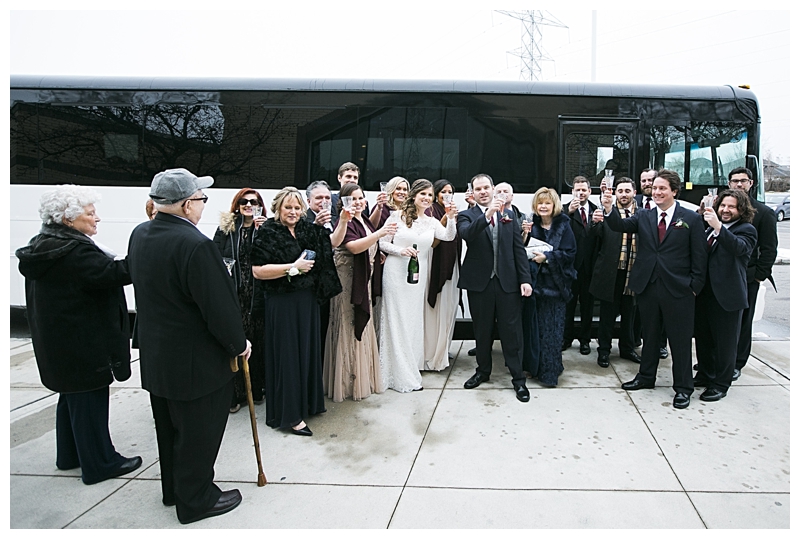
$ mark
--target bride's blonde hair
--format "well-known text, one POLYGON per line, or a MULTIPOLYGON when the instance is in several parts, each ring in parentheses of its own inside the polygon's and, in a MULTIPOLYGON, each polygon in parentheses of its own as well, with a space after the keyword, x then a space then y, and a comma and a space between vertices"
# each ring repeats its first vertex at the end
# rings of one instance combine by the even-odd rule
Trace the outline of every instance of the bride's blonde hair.
POLYGON ((411 228, 413 221, 418 218, 417 208, 414 202, 416 195, 428 188, 433 189, 432 183, 426 179, 418 179, 413 183, 405 201, 401 204, 401 217, 405 222, 408 228, 411 228))

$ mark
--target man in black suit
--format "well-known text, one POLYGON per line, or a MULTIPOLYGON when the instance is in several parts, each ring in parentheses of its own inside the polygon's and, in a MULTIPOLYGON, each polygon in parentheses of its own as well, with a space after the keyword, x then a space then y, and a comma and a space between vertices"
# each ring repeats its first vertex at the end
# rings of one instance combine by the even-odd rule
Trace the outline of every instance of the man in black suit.
POLYGON ((730 190, 721 192, 713 207, 704 209, 703 217, 708 225, 705 233, 709 252, 706 284, 696 300, 695 341, 698 371, 694 381, 695 386, 703 386, 707 388, 699 398, 705 401, 717 401, 725 397, 731 384, 736 361, 737 346, 743 310, 747 307, 747 265, 757 241, 757 231, 751 223, 754 212, 746 192, 739 190, 730 190))
MULTIPOLYGON (((752 343, 752 325, 757 298, 761 282, 768 280, 775 286, 771 274, 773 265, 776 259, 778 242, 777 233, 777 219, 774 212, 767 206, 749 194, 750 204, 754 207, 755 214, 752 223, 757 230, 758 238, 748 263, 747 273, 748 306, 743 312, 737 350, 736 364, 733 375, 733 381, 737 380, 749 357, 752 343)), ((750 194, 753 184, 752 172, 746 168, 737 168, 730 171, 728 178, 729 189, 741 190, 750 194)))
POLYGON ((653 197, 656 207, 650 210, 643 210, 624 220, 612 205, 612 195, 608 190, 602 197, 605 220, 611 230, 628 233, 637 233, 637 258, 630 275, 629 288, 636 294, 642 317, 644 341, 640 369, 635 379, 622 384, 622 388, 629 391, 654 388, 659 360, 658 351, 663 323, 672 352, 673 387, 676 393, 672 406, 680 409, 688 407, 693 388, 691 347, 694 327, 695 297, 702 289, 706 274, 707 254, 704 222, 698 214, 682 207, 676 202, 681 186, 681 180, 677 172, 661 169, 653 185, 653 197))
POLYGON ((137 226, 130 237, 127 260, 135 291, 140 350, 142 387, 150 393, 160 460, 163 504, 176 506, 177 517, 182 524, 225 513, 238 506, 242 499, 238 490, 221 491, 213 482, 214 466, 226 426, 233 389, 231 359, 241 355, 249 357, 251 346, 245 337, 235 287, 214 243, 197 229, 207 198, 201 190, 214 184, 212 177, 197 177, 186 169, 173 169, 156 174, 151 185, 150 195, 158 212, 154 219, 137 226))
POLYGON ((489 380, 492 368, 492 357, 493 327, 496 322, 506 365, 509 369, 517 399, 527 403, 530 397, 522 367, 522 296, 529 296, 532 292, 530 270, 520 228, 512 212, 503 210, 504 201, 493 197, 494 185, 491 177, 485 174, 478 174, 470 181, 476 202, 475 206, 459 214, 457 227, 460 237, 466 241, 467 249, 461 268, 458 287, 467 291, 476 343, 477 370, 475 374, 463 384, 466 389, 472 389, 489 380))
POLYGON ((576 176, 573 181, 572 199, 568 205, 564 205, 563 212, 569 215, 570 223, 577 245, 577 251, 574 262, 574 267, 577 272, 577 277, 572 284, 572 297, 567 304, 566 309, 563 350, 569 349, 575 337, 574 320, 576 307, 580 302, 580 325, 577 335, 580 345, 580 354, 585 355, 590 354, 591 326, 592 322, 594 299, 590 291, 590 287, 596 254, 596 238, 589 234, 592 223, 592 214, 598 208, 589 199, 591 188, 588 179, 583 176, 576 176))
MULTIPOLYGON (((635 197, 636 204, 641 208, 647 209, 651 209, 656 206, 652 198, 652 191, 653 183, 657 175, 657 170, 650 168, 646 168, 640 174, 640 184, 639 193, 635 197)), ((638 347, 641 343, 641 317, 638 307, 635 310, 633 332, 634 330, 634 344, 638 347)), ((659 358, 664 359, 668 357, 669 353, 667 347, 666 335, 662 330, 659 352, 659 358)))
MULTIPOLYGON (((613 327, 618 314, 621 318, 618 344, 620 357, 640 364, 641 359, 634 349, 633 342, 633 320, 635 309, 635 302, 633 293, 627 285, 631 271, 635 263, 637 250, 636 235, 612 231, 603 221, 603 209, 596 209, 593 215, 593 221, 598 224, 590 229, 590 235, 596 237, 599 244, 590 287, 591 294, 600 301, 597 362, 600 367, 607 368, 609 364, 613 327)), ((614 189, 616 194, 617 210, 627 218, 635 214, 637 209, 634 197, 636 192, 633 179, 622 177, 615 182, 614 189)))

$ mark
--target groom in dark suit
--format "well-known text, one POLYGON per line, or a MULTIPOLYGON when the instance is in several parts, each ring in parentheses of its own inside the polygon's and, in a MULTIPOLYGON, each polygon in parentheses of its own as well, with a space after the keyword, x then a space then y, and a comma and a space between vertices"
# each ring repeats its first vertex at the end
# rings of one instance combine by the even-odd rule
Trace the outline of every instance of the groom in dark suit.
POLYGON ((699 214, 682 207, 676 202, 681 186, 681 180, 677 172, 661 169, 654 182, 652 191, 655 209, 637 211, 631 218, 623 219, 612 205, 611 191, 606 191, 602 198, 605 218, 610 229, 618 232, 637 233, 637 258, 629 279, 629 288, 636 294, 642 318, 643 345, 640 369, 635 379, 622 384, 622 388, 629 391, 654 388, 658 364, 662 322, 672 353, 673 387, 676 393, 672 406, 680 409, 688 407, 693 387, 691 346, 694 326, 695 298, 705 284, 707 257, 705 225, 699 214))
POLYGON ((522 239, 520 226, 510 210, 503 210, 504 201, 494 198, 494 186, 492 178, 485 174, 478 174, 470 181, 477 205, 459 214, 457 227, 460 237, 466 241, 467 251, 461 269, 458 287, 467 290, 476 343, 477 368, 475 374, 463 384, 466 389, 472 389, 489 380, 492 368, 491 352, 493 340, 493 327, 496 320, 505 362, 510 371, 517 399, 528 403, 530 396, 525 384, 526 378, 522 369, 522 296, 529 296, 532 292, 530 270, 522 239))

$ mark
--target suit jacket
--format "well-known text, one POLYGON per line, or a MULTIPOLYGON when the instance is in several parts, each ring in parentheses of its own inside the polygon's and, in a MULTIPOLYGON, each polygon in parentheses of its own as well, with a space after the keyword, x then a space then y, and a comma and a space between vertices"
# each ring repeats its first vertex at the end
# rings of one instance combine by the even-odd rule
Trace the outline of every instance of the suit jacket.
POLYGON ((676 201, 676 206, 671 222, 667 224, 666 234, 663 242, 659 243, 657 230, 660 211, 657 207, 650 210, 640 210, 628 219, 622 219, 615 206, 605 220, 611 230, 622 232, 637 233, 637 257, 629 278, 629 287, 635 294, 640 294, 649 283, 660 277, 671 295, 677 299, 694 293, 699 294, 706 280, 707 253, 704 221, 697 213, 684 208, 676 201))
POLYGON ((613 302, 615 293, 620 291, 615 291, 617 273, 621 251, 623 234, 613 230, 603 221, 590 229, 590 235, 594 237, 598 243, 598 248, 589 291, 596 298, 602 301, 613 302))
POLYGON ((596 249, 597 241, 595 236, 589 234, 591 228, 598 225, 593 225, 592 220, 592 214, 598 208, 595 204, 588 200, 587 226, 584 227, 579 208, 571 216, 568 211, 569 204, 563 204, 562 213, 569 217, 571 226, 576 243, 577 250, 574 262, 574 266, 577 271, 586 268, 591 269, 594 265, 596 258, 596 249))
POLYGON ((309 208, 308 208, 306 213, 303 217, 308 221, 313 223, 314 222, 316 218, 316 214, 309 208))
MULTIPOLYGON (((727 229, 723 226, 708 255, 708 278, 705 286, 710 286, 715 298, 723 309, 727 311, 743 310, 748 307, 748 300, 746 270, 750 256, 756 244, 758 237, 755 227, 749 223, 739 222, 727 229)), ((706 229, 706 237, 712 232, 710 227, 706 229)))
POLYGON ((777 256, 777 247, 778 243, 777 232, 777 219, 773 210, 751 196, 750 201, 756 212, 752 223, 758 234, 757 244, 750 257, 747 269, 747 282, 770 280, 773 265, 777 256))
MULTIPOLYGON (((457 228, 459 236, 467 242, 467 251, 461 269, 458 288, 479 292, 485 290, 489 283, 493 269, 494 259, 491 228, 481 207, 477 205, 458 214, 457 228)), ((502 290, 507 293, 518 292, 521 283, 532 283, 526 252, 522 240, 521 229, 511 211, 503 212, 510 220, 504 223, 499 219, 500 211, 495 215, 498 231, 498 276, 502 290)))
MULTIPOLYGON (((640 194, 635 195, 634 199, 636 203, 638 208, 644 208, 645 201, 644 200, 644 195, 640 193, 640 194)), ((651 203, 651 209, 655 207, 655 203, 653 200, 651 203)))
POLYGON ((137 226, 130 237, 127 260, 135 291, 140 348, 142 387, 157 396, 179 401, 193 400, 219 389, 233 377, 229 359, 245 351, 246 343, 234 281, 230 276, 214 243, 191 223, 173 215, 159 212, 154 219, 137 226))

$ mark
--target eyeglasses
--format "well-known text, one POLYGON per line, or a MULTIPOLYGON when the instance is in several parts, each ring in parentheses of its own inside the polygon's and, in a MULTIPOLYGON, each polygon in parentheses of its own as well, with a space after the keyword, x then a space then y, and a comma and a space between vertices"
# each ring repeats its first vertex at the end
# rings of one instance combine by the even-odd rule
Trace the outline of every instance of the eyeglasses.
POLYGON ((727 183, 734 185, 739 184, 743 185, 751 181, 753 181, 749 179, 732 179, 727 183))
POLYGON ((207 203, 209 197, 208 196, 204 196, 199 198, 193 198, 187 199, 186 198, 184 202, 191 201, 202 201, 204 204, 207 203))
POLYGON ((248 205, 256 207, 260 206, 259 200, 255 199, 241 199, 238 201, 238 205, 243 207, 248 205))

